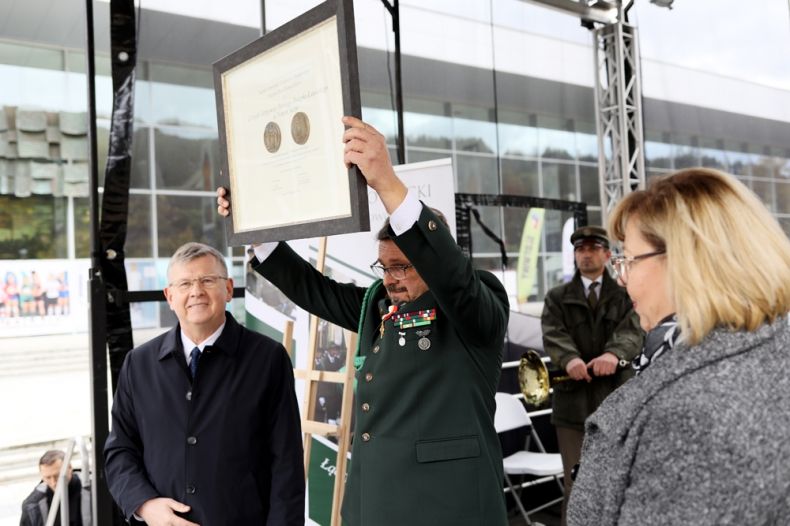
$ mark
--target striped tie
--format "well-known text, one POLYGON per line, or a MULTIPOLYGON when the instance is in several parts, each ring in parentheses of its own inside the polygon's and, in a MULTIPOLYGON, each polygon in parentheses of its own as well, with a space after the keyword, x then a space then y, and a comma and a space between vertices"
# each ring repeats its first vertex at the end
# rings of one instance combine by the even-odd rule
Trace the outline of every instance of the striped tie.
POLYGON ((190 357, 189 370, 190 368, 191 375, 193 379, 196 377, 198 367, 198 363, 200 358, 201 353, 199 348, 195 347, 191 352, 190 357))

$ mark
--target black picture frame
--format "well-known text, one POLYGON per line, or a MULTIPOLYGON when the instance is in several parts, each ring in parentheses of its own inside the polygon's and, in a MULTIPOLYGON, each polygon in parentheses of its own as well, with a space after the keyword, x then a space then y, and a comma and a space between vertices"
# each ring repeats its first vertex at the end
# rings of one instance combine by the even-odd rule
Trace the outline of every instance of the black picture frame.
MULTIPOLYGON (((348 196, 350 207, 348 215, 322 217, 271 224, 254 225, 255 221, 249 219, 253 213, 260 213, 261 209, 253 210, 255 195, 246 191, 244 186, 261 185, 260 175, 240 162, 231 159, 237 131, 229 120, 233 115, 228 109, 232 95, 225 85, 228 76, 254 63, 257 72, 261 71, 271 50, 295 43, 296 49, 311 50, 312 42, 301 45, 299 41, 319 27, 328 28, 336 21, 338 63, 342 101, 342 114, 361 118, 361 109, 353 5, 353 0, 327 0, 296 18, 214 63, 213 67, 222 171, 220 175, 221 184, 230 192, 231 213, 225 220, 228 245, 233 246, 255 243, 325 236, 370 230, 367 188, 366 181, 355 165, 348 169, 341 163, 324 182, 322 175, 309 172, 318 179, 318 193, 322 184, 330 185, 324 190, 338 192, 345 198, 343 191, 336 189, 344 185, 331 185, 330 177, 335 177, 334 181, 348 182, 348 196), (244 202, 245 223, 241 225, 234 219, 234 193, 241 195, 235 202, 244 202)), ((277 154, 281 144, 290 139, 276 126, 276 135, 268 135, 268 124, 262 135, 261 156, 277 154)), ((300 201, 298 192, 292 190, 285 198, 289 207, 306 206, 300 201)), ((278 167, 290 163, 299 164, 299 155, 291 151, 285 162, 278 162, 278 167)), ((291 120, 291 131, 293 142, 300 143, 291 120)), ((336 146, 342 159, 343 141, 337 141, 336 146)), ((342 115, 332 115, 332 123, 336 116, 339 127, 342 115)), ((237 109, 243 106, 239 104, 233 108, 238 114, 244 110, 237 109)), ((249 78, 261 78, 250 71, 249 78)), ((278 198, 276 203, 283 208, 282 200, 278 198)), ((334 142, 324 148, 335 148, 334 142)), ((317 185, 310 185, 311 192, 317 185)), ((268 193, 266 199, 274 199, 268 193)), ((246 144, 253 140, 246 138, 246 144)))

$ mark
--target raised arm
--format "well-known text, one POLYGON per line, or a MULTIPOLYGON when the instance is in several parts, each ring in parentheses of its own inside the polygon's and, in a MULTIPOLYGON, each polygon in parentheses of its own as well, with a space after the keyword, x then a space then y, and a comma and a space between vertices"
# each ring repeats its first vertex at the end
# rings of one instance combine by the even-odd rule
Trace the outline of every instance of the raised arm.
POLYGON ((455 329, 464 340, 474 346, 491 348, 491 343, 503 341, 509 315, 509 303, 506 292, 500 281, 493 274, 474 270, 470 259, 465 256, 442 222, 431 209, 423 205, 419 218, 409 230, 391 238, 409 259, 428 286, 441 308, 449 318, 455 329))
MULTIPOLYGON (((444 312, 449 316, 459 334, 472 345, 485 346, 504 338, 509 312, 507 296, 501 284, 492 274, 474 272, 470 259, 465 257, 445 226, 428 207, 423 206, 417 221, 403 232, 392 231, 393 240, 403 252, 426 283, 444 312)), ((344 122, 348 127, 345 136, 345 161, 358 165, 370 187, 378 194, 388 213, 392 215, 407 200, 408 190, 393 170, 386 145, 385 137, 369 125, 353 117, 345 117, 344 122)))
POLYGON ((285 243, 279 243, 272 253, 263 261, 256 265, 255 269, 279 289, 298 306, 319 317, 353 332, 357 332, 361 306, 366 289, 352 284, 339 283, 323 275, 297 254, 285 243))

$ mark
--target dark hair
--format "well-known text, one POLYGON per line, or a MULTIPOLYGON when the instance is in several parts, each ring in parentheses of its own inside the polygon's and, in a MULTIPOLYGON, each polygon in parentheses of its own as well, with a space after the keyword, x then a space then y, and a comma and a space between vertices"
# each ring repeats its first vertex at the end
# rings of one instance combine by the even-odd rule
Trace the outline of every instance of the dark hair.
POLYGON ((60 450, 49 450, 40 458, 39 462, 39 466, 49 466, 53 464, 59 460, 63 461, 65 458, 65 453, 60 450))
MULTIPOLYGON (((378 241, 382 241, 389 240, 393 237, 389 233, 390 221, 389 217, 387 217, 379 231, 377 232, 376 239, 378 241)), ((449 225, 447 220, 444 214, 436 208, 428 207, 447 228, 449 229, 449 225)))

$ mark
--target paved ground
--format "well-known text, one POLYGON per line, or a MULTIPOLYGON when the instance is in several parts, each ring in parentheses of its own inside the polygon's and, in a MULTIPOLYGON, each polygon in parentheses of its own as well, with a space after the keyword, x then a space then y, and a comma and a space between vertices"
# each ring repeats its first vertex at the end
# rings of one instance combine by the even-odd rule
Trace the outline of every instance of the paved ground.
POLYGON ((53 372, 48 374, 5 378, 0 383, 0 398, 2 405, 0 412, 3 416, 3 429, 0 435, 0 448, 80 435, 90 434, 90 382, 86 363, 86 370, 61 373, 53 372))
POLYGON ((26 481, 9 484, 0 485, 0 526, 18 526, 20 519, 20 507, 22 502, 30 493, 38 481, 37 479, 30 481, 26 481))

